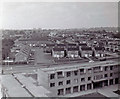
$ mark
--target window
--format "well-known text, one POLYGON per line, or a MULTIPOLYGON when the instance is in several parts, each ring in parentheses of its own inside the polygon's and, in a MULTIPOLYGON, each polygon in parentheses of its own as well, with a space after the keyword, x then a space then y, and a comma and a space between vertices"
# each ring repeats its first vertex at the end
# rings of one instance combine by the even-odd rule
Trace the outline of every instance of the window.
POLYGON ((58 82, 59 87, 61 85, 63 85, 63 81, 62 81, 58 82))
POLYGON ((66 94, 70 94, 71 92, 71 88, 69 87, 70 88, 66 88, 66 94))
POLYGON ((113 66, 110 66, 110 70, 113 70, 113 66))
POLYGON ((80 69, 80 73, 84 73, 84 69, 80 69))
POLYGON ((73 88, 73 92, 78 92, 78 86, 74 86, 73 88))
POLYGON ((54 87, 55 85, 55 83, 50 83, 50 87, 54 87))
POLYGON ((113 75, 113 73, 110 73, 110 77, 114 76, 113 75))
POLYGON ((70 77, 71 76, 71 72, 67 72, 66 75, 68 77, 70 77))
POLYGON ((91 88, 91 84, 87 84, 87 90, 90 90, 91 88))
POLYGON ((63 72, 61 71, 56 73, 58 74, 57 75, 58 79, 60 78, 64 78, 63 72))
POLYGON ((92 69, 88 69, 88 73, 92 73, 92 69))
POLYGON ((81 82, 84 82, 85 80, 85 78, 81 78, 81 82))
POLYGON ((98 67, 94 67, 93 69, 95 73, 98 72, 102 71, 101 70, 101 67, 99 65, 98 67))
POLYGON ((77 76, 78 74, 78 70, 76 70, 75 72, 74 70, 74 75, 77 76))
POLYGON ((58 95, 64 95, 64 89, 58 89, 58 95))
POLYGON ((105 71, 109 70, 108 69, 108 66, 105 66, 105 71))
POLYGON ((57 75, 62 75, 62 70, 61 72, 57 72, 57 75))
POLYGON ((50 77, 50 79, 55 79, 55 74, 51 74, 50 77))
POLYGON ((88 77, 88 81, 91 80, 91 77, 88 77))
POLYGON ((71 82, 72 81, 68 80, 67 79, 66 84, 70 84, 71 82))
POLYGON ((108 77, 108 74, 105 74, 104 76, 105 78, 108 77))
POLYGON ((114 68, 117 69, 118 69, 118 65, 115 65, 114 68))
POLYGON ((94 80, 98 80, 103 78, 103 75, 96 75, 95 77, 94 75, 94 80))
POLYGON ((85 85, 81 85, 80 87, 80 91, 85 91, 85 85))

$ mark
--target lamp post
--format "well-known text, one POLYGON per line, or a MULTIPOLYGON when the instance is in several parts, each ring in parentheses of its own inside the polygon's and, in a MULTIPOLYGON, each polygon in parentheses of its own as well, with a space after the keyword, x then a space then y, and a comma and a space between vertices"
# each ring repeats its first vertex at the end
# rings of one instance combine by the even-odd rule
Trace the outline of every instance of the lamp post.
POLYGON ((9 67, 9 57, 7 57, 8 63, 8 69, 9 67))

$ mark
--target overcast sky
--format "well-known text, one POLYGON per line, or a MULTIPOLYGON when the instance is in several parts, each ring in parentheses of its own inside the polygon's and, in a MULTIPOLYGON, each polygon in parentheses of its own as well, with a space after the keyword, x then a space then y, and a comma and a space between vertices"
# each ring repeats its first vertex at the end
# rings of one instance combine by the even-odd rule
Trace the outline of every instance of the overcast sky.
POLYGON ((77 28, 88 27, 86 28, 93 27, 100 27, 117 26, 118 24, 118 4, 117 2, 113 2, 101 3, 100 2, 96 3, 89 2, 85 3, 72 3, 74 2, 68 3, 59 3, 55 2, 47 3, 30 3, 26 2, 22 3, 13 2, 11 3, 4 3, 2 11, 2 27, 4 28, 15 29, 34 28, 73 28, 77 28))

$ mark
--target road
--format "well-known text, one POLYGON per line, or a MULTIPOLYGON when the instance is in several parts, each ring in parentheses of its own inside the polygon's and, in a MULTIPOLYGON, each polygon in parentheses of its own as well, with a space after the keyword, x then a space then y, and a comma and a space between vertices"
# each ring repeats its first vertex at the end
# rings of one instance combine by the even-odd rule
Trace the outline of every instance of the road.
MULTIPOLYGON (((30 72, 35 73, 36 71, 37 70, 41 68, 45 68, 46 66, 46 68, 50 66, 52 66, 52 67, 56 65, 57 64, 48 64, 50 65, 46 64, 38 64, 36 65, 9 65, 9 67, 7 66, 1 66, 2 68, 1 69, 3 70, 4 74, 18 73, 26 73, 30 72)), ((117 62, 118 62, 118 58, 114 59, 110 59, 112 58, 106 60, 113 60, 117 62)), ((60 64, 61 64, 61 63, 60 62, 60 64)), ((74 64, 74 63, 73 62, 73 64, 74 64)))

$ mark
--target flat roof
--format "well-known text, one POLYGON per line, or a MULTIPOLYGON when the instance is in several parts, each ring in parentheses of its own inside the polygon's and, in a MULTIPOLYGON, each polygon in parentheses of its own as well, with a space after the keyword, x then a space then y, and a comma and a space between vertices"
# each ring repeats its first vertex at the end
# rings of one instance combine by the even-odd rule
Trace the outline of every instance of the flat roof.
POLYGON ((89 68, 94 67, 101 66, 105 67, 103 66, 107 66, 110 65, 108 66, 112 65, 116 65, 120 64, 116 61, 111 61, 113 60, 109 61, 111 60, 107 61, 97 62, 86 63, 82 63, 70 64, 63 64, 52 67, 46 68, 41 68, 40 70, 44 71, 45 72, 50 73, 54 71, 54 72, 62 70, 60 71, 65 71, 76 70, 74 69, 78 70, 77 69, 85 68, 89 68), (68 67, 68 65, 69 65, 69 66, 68 67))
POLYGON ((6 90, 7 94, 11 97, 32 97, 22 86, 16 79, 15 81, 15 78, 11 75, 2 75, 2 85, 6 90))

